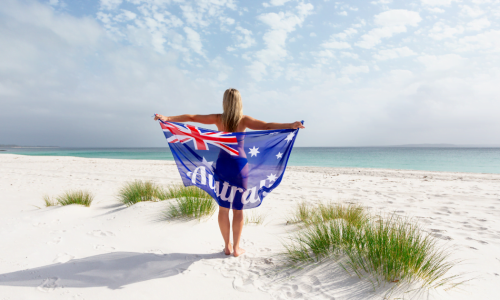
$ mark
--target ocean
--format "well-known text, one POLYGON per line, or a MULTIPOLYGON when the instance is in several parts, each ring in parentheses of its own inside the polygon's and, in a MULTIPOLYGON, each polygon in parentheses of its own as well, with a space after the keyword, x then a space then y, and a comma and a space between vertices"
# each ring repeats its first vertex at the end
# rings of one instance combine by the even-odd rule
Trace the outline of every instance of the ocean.
MULTIPOLYGON (((344 167, 376 168, 417 170, 483 173, 493 173, 500 174, 500 148, 430 147, 294 147, 288 165, 297 166, 344 167)), ((6 153, 42 156, 70 156, 92 158, 122 159, 173 160, 173 157, 168 147, 164 148, 4 148, 0 147, 0 155, 6 153)))

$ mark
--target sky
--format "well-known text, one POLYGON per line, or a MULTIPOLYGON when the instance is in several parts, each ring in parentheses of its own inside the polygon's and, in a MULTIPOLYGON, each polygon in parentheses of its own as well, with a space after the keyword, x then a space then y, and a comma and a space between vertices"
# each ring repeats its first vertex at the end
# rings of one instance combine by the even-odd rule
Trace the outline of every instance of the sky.
POLYGON ((237 88, 242 94, 245 114, 269 122, 291 122, 304 119, 306 128, 299 133, 296 146, 372 146, 429 143, 470 144, 500 144, 500 0, 408 0, 344 1, 271 0, 265 1, 219 0, 38 0, 2 0, 0 7, 0 144, 7 144, 73 147, 154 147, 167 146, 160 127, 151 117, 156 113, 165 115, 222 113, 222 94, 228 88, 237 88))

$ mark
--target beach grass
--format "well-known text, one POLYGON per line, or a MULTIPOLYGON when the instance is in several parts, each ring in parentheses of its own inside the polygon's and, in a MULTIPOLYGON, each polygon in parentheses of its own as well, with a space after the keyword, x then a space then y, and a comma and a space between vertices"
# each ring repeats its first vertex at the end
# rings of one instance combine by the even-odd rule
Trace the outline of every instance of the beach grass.
POLYGON ((356 204, 324 203, 315 206, 304 202, 300 202, 287 220, 287 224, 296 224, 300 223, 308 226, 314 224, 322 223, 326 221, 341 219, 345 220, 348 223, 358 228, 368 221, 368 216, 365 210, 361 206, 356 204))
POLYGON ((179 186, 169 189, 170 195, 175 197, 175 203, 170 203, 165 214, 168 219, 199 219, 212 216, 215 212, 217 208, 217 204, 208 193, 196 187, 188 187, 179 186))
POLYGON ((54 200, 47 195, 46 194, 43 198, 46 207, 54 206, 58 205, 58 202, 54 200))
POLYGON ((244 214, 244 225, 252 225, 250 224, 258 225, 262 225, 266 217, 266 215, 253 211, 251 211, 244 214))
POLYGON ((146 201, 156 201, 170 199, 167 197, 167 192, 161 187, 155 183, 151 181, 146 181, 134 180, 136 181, 126 183, 120 190, 118 195, 119 201, 126 205, 130 206, 139 202, 146 201))
POLYGON ((303 222, 304 226, 291 238, 291 242, 285 244, 287 259, 294 264, 302 264, 330 259, 338 260, 343 268, 350 274, 373 279, 380 284, 384 282, 391 282, 399 284, 408 283, 408 284, 419 283, 424 287, 435 287, 449 284, 455 277, 446 275, 455 263, 448 260, 449 253, 437 245, 436 239, 421 229, 416 221, 392 214, 384 217, 369 215, 362 206, 350 205, 330 204, 313 206, 305 210, 301 205, 297 207, 293 220, 299 220, 306 210, 309 215, 314 217, 307 222, 303 222))
POLYGON ((87 191, 83 190, 77 190, 73 191, 67 191, 60 195, 55 198, 55 200, 46 195, 43 198, 46 207, 61 205, 64 206, 73 204, 82 205, 88 207, 90 206, 94 198, 93 194, 87 191))

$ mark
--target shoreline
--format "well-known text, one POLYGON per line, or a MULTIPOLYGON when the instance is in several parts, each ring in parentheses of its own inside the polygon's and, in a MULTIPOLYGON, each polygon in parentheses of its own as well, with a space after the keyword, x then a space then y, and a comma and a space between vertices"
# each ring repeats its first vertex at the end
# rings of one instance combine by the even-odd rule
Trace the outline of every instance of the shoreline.
MULTIPOLYGON (((371 171, 376 172, 385 171, 389 172, 393 171, 409 173, 441 173, 448 174, 465 175, 496 175, 500 176, 500 172, 498 173, 461 172, 447 171, 422 170, 412 169, 400 169, 380 168, 358 167, 329 167, 297 165, 292 165, 288 164, 287 169, 293 168, 300 170, 300 168, 311 168, 321 170, 325 172, 333 170, 348 170, 371 171)), ((18 154, 7 153, 1 153, 0 156, 4 156, 8 155, 26 157, 51 158, 58 158, 56 159, 68 158, 85 159, 108 160, 148 162, 170 162, 175 166, 175 160, 173 159, 158 160, 150 159, 122 158, 108 158, 92 157, 70 156, 41 155, 18 154)), ((413 174, 408 175, 413 176, 413 174)))

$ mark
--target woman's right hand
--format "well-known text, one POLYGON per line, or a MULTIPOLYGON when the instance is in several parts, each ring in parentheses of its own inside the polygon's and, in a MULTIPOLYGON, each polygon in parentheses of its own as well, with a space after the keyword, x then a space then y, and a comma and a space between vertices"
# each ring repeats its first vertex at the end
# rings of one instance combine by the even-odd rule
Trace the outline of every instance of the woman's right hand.
POLYGON ((168 120, 168 118, 164 116, 159 114, 155 114, 155 118, 154 119, 155 121, 161 119, 159 120, 166 121, 168 120))

